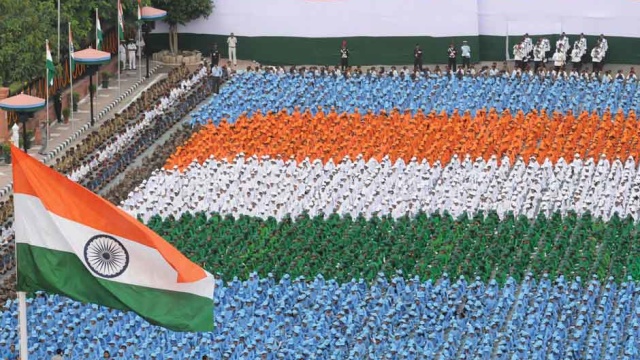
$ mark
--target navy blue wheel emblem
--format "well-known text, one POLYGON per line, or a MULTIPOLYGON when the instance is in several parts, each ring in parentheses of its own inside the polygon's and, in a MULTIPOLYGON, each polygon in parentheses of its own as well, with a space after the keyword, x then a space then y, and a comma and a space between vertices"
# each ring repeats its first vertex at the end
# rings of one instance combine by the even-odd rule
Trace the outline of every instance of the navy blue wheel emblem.
POLYGON ((120 241, 109 235, 102 234, 92 237, 86 244, 84 248, 84 254, 85 260, 89 268, 96 274, 105 278, 114 278, 120 275, 125 271, 129 264, 129 255, 127 251, 120 241))

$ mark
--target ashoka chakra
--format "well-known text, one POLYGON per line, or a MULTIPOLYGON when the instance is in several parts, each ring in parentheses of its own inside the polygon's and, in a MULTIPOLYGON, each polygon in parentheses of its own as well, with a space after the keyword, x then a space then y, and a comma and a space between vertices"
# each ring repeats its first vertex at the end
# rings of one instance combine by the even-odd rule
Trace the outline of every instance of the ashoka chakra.
POLYGON ((122 243, 112 236, 103 234, 92 237, 86 244, 84 250, 84 254, 85 260, 89 268, 96 274, 105 278, 114 278, 122 274, 128 266, 129 262, 129 255, 122 243))

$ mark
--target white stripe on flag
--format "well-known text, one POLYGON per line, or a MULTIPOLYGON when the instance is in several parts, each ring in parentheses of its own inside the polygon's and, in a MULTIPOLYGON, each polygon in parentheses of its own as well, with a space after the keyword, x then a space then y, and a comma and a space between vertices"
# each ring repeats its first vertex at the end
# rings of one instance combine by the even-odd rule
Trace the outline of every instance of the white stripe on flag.
MULTIPOLYGON (((34 226, 29 220, 16 220, 14 224, 17 242, 63 252, 75 253, 87 267, 84 254, 84 246, 93 236, 105 234, 85 225, 71 221, 49 212, 43 205, 39 198, 19 193, 14 195, 15 209, 17 213, 31 214, 38 219, 38 226, 34 226)), ((108 280, 121 283, 157 289, 195 294, 203 297, 212 298, 215 282, 211 275, 199 281, 191 283, 177 283, 177 273, 157 250, 128 239, 112 235, 106 234, 120 241, 129 254, 129 263, 125 271, 119 276, 108 280)), ((93 272, 93 276, 100 277, 93 272)))

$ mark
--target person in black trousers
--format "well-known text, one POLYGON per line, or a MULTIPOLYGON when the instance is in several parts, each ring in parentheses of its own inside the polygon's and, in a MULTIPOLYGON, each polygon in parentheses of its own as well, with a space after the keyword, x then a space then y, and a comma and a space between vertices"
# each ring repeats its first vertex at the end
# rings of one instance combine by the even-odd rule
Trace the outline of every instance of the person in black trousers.
POLYGON ((340 48, 341 66, 341 71, 346 71, 349 65, 348 58, 349 60, 349 51, 345 44, 343 43, 341 50, 340 48))
POLYGON ((456 72, 457 68, 457 64, 456 60, 457 54, 457 49, 456 51, 455 46, 452 42, 447 51, 448 58, 448 62, 449 70, 454 73, 456 72))
POLYGON ((423 52, 419 45, 417 43, 414 50, 414 72, 417 71, 423 72, 423 52))
POLYGON ((219 65, 220 53, 217 46, 217 43, 214 43, 213 49, 211 53, 211 66, 217 66, 219 65))
POLYGON ((61 89, 58 89, 54 94, 53 98, 54 108, 55 113, 58 123, 63 123, 62 114, 62 94, 61 89))

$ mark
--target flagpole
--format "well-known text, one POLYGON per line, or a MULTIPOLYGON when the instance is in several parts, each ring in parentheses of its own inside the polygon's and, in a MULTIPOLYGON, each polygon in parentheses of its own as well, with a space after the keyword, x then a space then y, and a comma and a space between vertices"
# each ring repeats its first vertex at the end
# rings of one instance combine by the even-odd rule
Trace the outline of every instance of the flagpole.
MULTIPOLYGON (((20 350, 20 360, 28 360, 28 343, 27 318, 27 314, 26 293, 21 291, 17 291, 18 301, 19 322, 20 350)), ((17 251, 17 245, 16 247, 16 253, 17 251)), ((17 262, 17 255, 16 260, 17 262)))
POLYGON ((136 42, 138 54, 138 61, 139 77, 139 81, 143 80, 142 79, 142 51, 141 46, 142 40, 141 35, 142 37, 142 30, 141 7, 141 0, 138 0, 137 16, 138 24, 138 30, 136 38, 136 42))
MULTIPOLYGON (((121 96, 121 60, 120 47, 122 44, 122 39, 120 33, 120 27, 121 13, 120 15, 121 7, 120 0, 118 0, 117 7, 117 21, 118 37, 117 35, 118 43, 117 47, 118 49, 118 54, 117 58, 118 68, 118 96, 121 96)), ((125 60, 126 58, 126 52, 127 50, 125 48, 125 60)), ((124 29, 121 30, 124 31, 124 29)))
MULTIPOLYGON (((46 123, 45 132, 46 138, 45 145, 42 149, 46 149, 48 145, 49 137, 49 84, 49 72, 47 68, 46 75, 46 123)), ((48 48, 48 38, 46 41, 48 48)))
MULTIPOLYGON (((138 65, 139 75, 139 79, 141 82, 142 78, 142 64, 141 60, 142 50, 140 46, 141 42, 140 40, 142 28, 141 30, 141 24, 139 24, 137 37, 136 37, 138 56, 139 57, 137 67, 138 65)), ((139 22, 141 21, 140 19, 139 22)))
MULTIPOLYGON (((74 101, 73 96, 73 78, 74 72, 72 66, 72 58, 70 53, 69 56, 69 65, 70 87, 70 100, 71 112, 70 110, 71 118, 72 132, 75 132, 75 123, 74 119, 73 102, 74 101)), ((69 22, 68 27, 69 34, 71 34, 71 22, 70 24, 69 22)), ((69 48, 71 51, 72 45, 73 44, 69 44, 69 48)), ((69 37, 69 41, 72 41, 72 37, 70 35, 69 37)))
POLYGON ((99 20, 98 9, 96 6, 95 11, 95 16, 96 20, 95 29, 96 47, 96 50, 101 50, 99 46, 98 45, 99 40, 98 35, 98 22, 99 20))
POLYGON ((118 55, 117 59, 118 67, 118 96, 121 96, 121 66, 120 61, 121 63, 120 44, 120 40, 118 40, 118 55))

